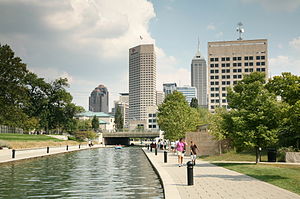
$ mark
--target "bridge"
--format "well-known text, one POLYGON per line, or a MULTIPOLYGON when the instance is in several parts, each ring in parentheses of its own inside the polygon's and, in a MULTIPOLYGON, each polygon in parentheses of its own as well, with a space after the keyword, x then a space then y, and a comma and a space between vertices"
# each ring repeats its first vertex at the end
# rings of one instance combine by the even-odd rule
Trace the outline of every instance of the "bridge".
POLYGON ((154 132, 150 131, 138 132, 133 131, 131 132, 114 132, 110 133, 106 132, 107 133, 102 133, 102 137, 105 145, 114 145, 118 144, 125 145, 129 145, 130 143, 130 138, 155 138, 160 136, 160 132, 154 132))

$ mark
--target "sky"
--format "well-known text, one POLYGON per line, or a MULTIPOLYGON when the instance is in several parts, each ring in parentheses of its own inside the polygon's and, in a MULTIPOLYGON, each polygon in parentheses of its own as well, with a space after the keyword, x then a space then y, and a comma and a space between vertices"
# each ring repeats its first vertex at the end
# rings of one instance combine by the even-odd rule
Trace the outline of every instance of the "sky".
POLYGON ((9 44, 19 57, 26 63, 29 70, 50 81, 60 77, 68 78, 70 86, 68 90, 72 95, 75 104, 88 108, 88 98, 92 90, 100 84, 106 85, 110 93, 110 109, 120 92, 128 92, 128 49, 141 44, 154 43, 157 59, 157 90, 162 90, 162 83, 175 82, 179 85, 190 85, 190 68, 191 60, 196 52, 199 38, 201 53, 207 58, 207 42, 214 41, 235 40, 239 37, 236 28, 238 22, 242 22, 245 30, 243 39, 268 39, 270 76, 279 75, 283 72, 290 72, 300 76, 300 0, 181 0, 0 0, 0 44, 9 44))

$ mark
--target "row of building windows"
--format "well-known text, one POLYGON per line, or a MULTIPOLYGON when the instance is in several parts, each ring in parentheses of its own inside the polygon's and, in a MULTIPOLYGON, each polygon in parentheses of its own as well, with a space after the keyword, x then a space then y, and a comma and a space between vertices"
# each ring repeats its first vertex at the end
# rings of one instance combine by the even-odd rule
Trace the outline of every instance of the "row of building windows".
MULTIPOLYGON (((225 73, 229 73, 232 71, 229 69, 222 69, 221 73, 223 74, 225 73)), ((244 72, 252 72, 255 70, 252 68, 246 68, 245 67, 244 72)), ((266 70, 266 68, 256 68, 256 71, 261 72, 265 72, 266 70)), ((242 69, 233 69, 232 72, 235 73, 241 73, 242 71, 242 69)), ((210 70, 210 73, 213 74, 219 73, 219 70, 210 70)), ((217 76, 210 76, 211 79, 219 79, 219 77, 217 76)), ((223 77, 222 79, 224 79, 223 77)))
MULTIPOLYGON (((264 66, 266 65, 265 62, 256 62, 256 66, 264 66)), ((235 67, 241 67, 242 65, 242 63, 238 62, 240 63, 233 63, 232 66, 235 67)), ((248 62, 244 63, 244 66, 254 66, 254 63, 252 62, 248 62)), ((230 67, 230 63, 222 63, 221 66, 224 67, 230 67)), ((212 68, 216 67, 215 68, 219 67, 219 64, 210 64, 210 67, 212 68)))
MULTIPOLYGON (((254 56, 246 56, 245 55, 244 60, 254 60, 254 56)), ((242 57, 238 56, 240 57, 233 57, 232 60, 235 61, 241 61, 242 59, 242 57)), ((256 60, 265 60, 265 56, 256 56, 256 60)), ((221 61, 230 61, 230 57, 221 57, 221 61)), ((219 60, 219 58, 217 57, 215 58, 210 58, 210 61, 213 62, 218 62, 219 60)))
MULTIPOLYGON (((230 109, 229 105, 222 105, 223 109, 224 108, 230 109)), ((211 109, 215 109, 215 107, 221 107, 219 106, 211 105, 211 109)))
MULTIPOLYGON (((220 103, 220 101, 219 99, 213 99, 212 98, 211 103, 220 103)), ((227 100, 226 99, 222 99, 222 101, 221 99, 222 103, 227 103, 227 100)))
MULTIPOLYGON (((213 91, 219 91, 221 89, 218 87, 211 87, 210 90, 213 91)), ((222 91, 226 91, 226 87, 222 87, 222 91)))
POLYGON ((149 119, 148 122, 151 123, 156 123, 156 119, 149 119))
MULTIPOLYGON (((224 85, 230 85, 230 81, 222 81, 221 84, 224 85)), ((210 85, 219 85, 220 84, 219 81, 215 81, 217 82, 210 82, 210 85)), ((237 84, 238 81, 233 81, 233 85, 237 84)))
MULTIPOLYGON (((220 96, 219 93, 211 93, 210 96, 213 97, 219 97, 220 96)), ((222 97, 226 97, 228 95, 226 93, 222 93, 222 97)))

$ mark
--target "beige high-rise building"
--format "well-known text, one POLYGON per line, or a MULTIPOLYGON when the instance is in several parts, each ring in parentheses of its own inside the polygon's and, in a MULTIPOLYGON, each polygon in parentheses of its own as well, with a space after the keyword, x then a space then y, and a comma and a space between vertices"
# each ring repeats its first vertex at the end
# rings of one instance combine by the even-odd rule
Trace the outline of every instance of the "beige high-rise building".
POLYGON ((156 57, 153 44, 144 44, 129 49, 129 120, 147 120, 148 117, 147 112, 147 107, 156 106, 156 57))
POLYGON ((216 107, 225 107, 229 110, 228 104, 226 98, 227 94, 226 87, 232 86, 242 79, 244 74, 249 74, 252 72, 257 71, 266 73, 266 78, 268 75, 268 43, 267 39, 260 39, 256 40, 244 40, 230 41, 212 42, 208 42, 208 96, 209 110, 214 111, 216 107))
POLYGON ((163 103, 165 96, 164 92, 162 91, 156 91, 156 105, 158 106, 163 103))
POLYGON ((119 107, 120 107, 123 118, 123 123, 125 128, 129 127, 128 126, 128 122, 129 102, 129 94, 127 93, 120 93, 119 99, 118 101, 114 101, 115 106, 114 115, 118 106, 119 107))

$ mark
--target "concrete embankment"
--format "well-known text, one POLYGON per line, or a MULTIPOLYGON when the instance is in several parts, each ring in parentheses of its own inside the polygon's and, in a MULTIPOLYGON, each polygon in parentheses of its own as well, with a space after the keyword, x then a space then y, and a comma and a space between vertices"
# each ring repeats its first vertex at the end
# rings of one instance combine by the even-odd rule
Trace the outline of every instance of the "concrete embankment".
POLYGON ((48 152, 47 147, 43 148, 25 149, 20 149, 15 150, 14 154, 12 149, 6 149, 0 150, 0 164, 2 163, 6 163, 16 161, 28 159, 37 158, 52 155, 77 151, 82 150, 106 147, 103 145, 95 145, 91 147, 87 145, 76 145, 70 145, 72 146, 54 147, 49 147, 49 151, 48 152), (13 156, 13 154, 14 155, 14 159, 13 156))

